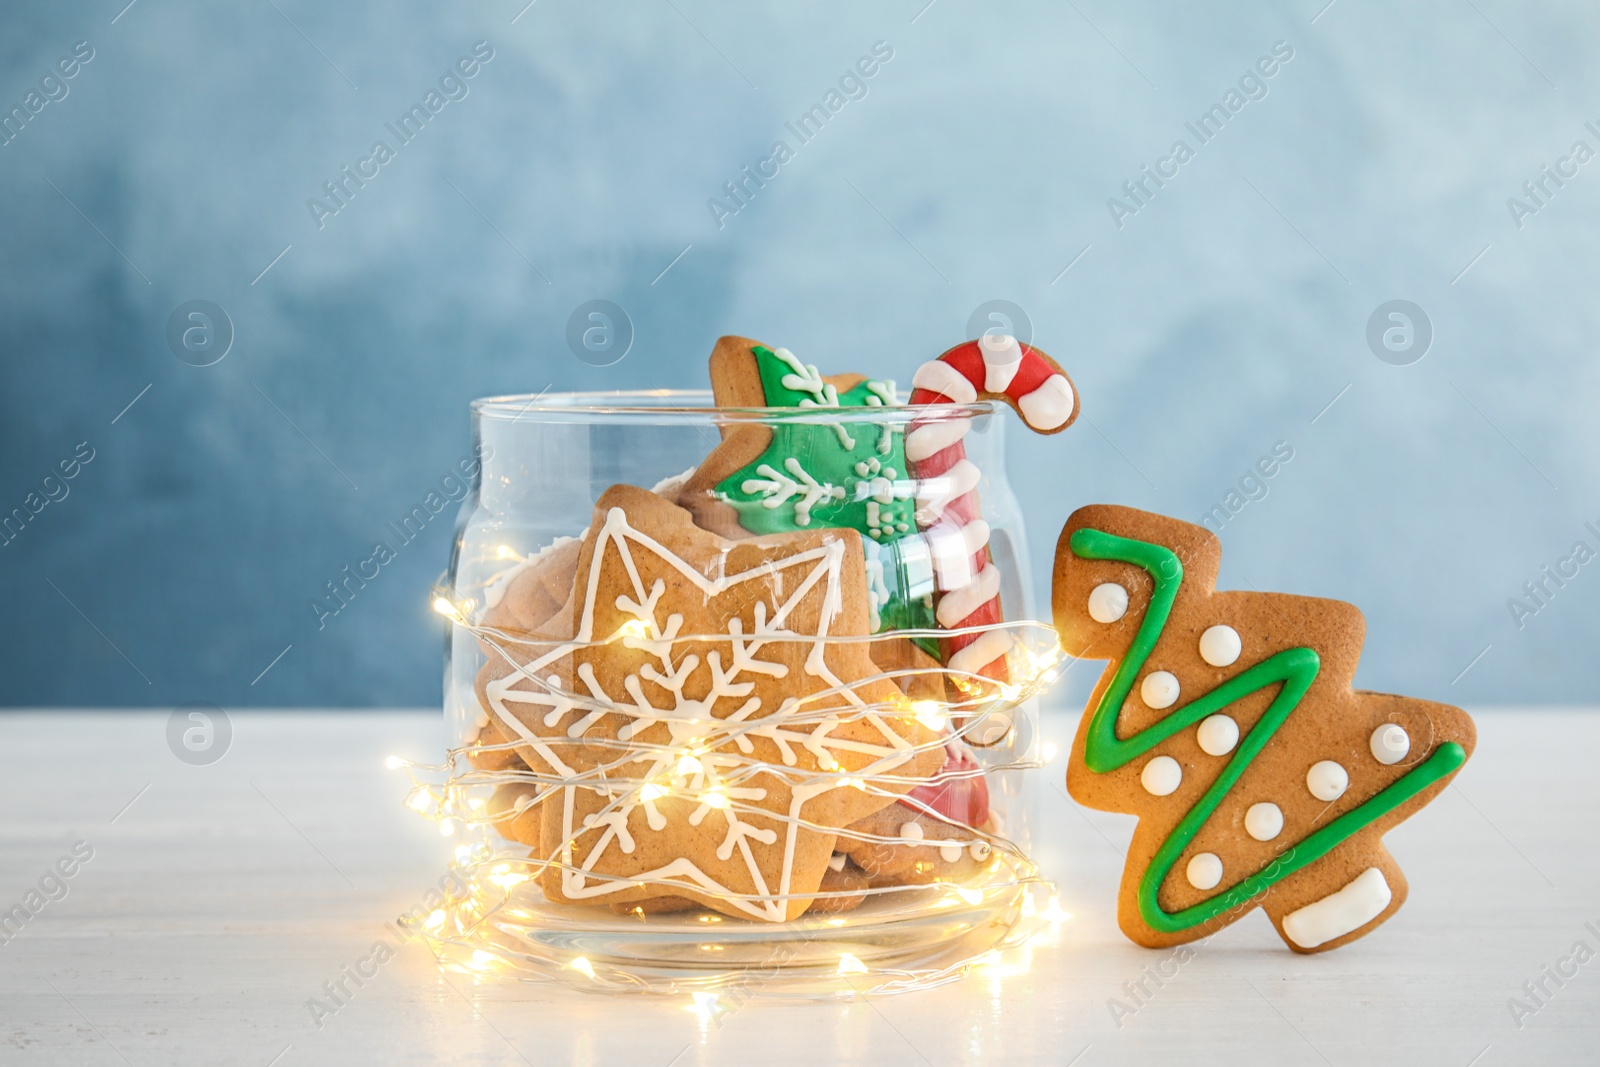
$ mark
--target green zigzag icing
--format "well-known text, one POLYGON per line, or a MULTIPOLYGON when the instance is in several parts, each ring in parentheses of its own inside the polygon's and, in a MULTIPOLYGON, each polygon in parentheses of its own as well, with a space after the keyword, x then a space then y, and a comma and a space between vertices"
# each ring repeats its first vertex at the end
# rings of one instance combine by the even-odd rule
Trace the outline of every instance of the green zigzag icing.
POLYGON ((1463 746, 1451 741, 1440 745, 1427 759, 1368 800, 1299 841, 1268 866, 1199 904, 1169 914, 1160 906, 1157 894, 1180 856, 1249 766, 1300 702, 1320 671, 1320 656, 1310 647, 1287 649, 1255 665, 1128 739, 1116 737, 1116 717, 1166 625, 1184 574, 1179 556, 1163 546, 1086 528, 1073 532, 1069 546, 1079 558, 1116 560, 1139 566, 1152 576, 1154 587, 1146 617, 1089 722, 1084 759, 1089 771, 1102 774, 1126 765, 1171 737, 1254 692, 1277 684, 1282 686, 1261 719, 1242 740, 1220 774, 1157 850, 1139 883, 1137 898, 1141 917, 1150 928, 1167 934, 1192 929, 1236 908, 1248 908, 1259 893, 1328 854, 1340 844, 1461 766, 1467 757, 1463 746))

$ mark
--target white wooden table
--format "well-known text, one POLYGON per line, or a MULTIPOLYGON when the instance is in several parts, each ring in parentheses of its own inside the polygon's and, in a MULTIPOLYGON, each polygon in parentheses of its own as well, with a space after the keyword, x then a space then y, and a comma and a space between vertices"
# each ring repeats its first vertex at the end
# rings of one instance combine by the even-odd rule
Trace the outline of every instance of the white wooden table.
MULTIPOLYGON (((678 1001, 602 998, 556 985, 443 975, 424 946, 411 942, 318 1028, 305 1004, 384 936, 383 923, 414 903, 445 869, 449 847, 432 826, 401 808, 404 774, 384 769, 389 752, 432 761, 444 743, 438 713, 235 713, 230 751, 212 766, 184 765, 166 746, 166 713, 0 712, 0 912, 18 904, 80 839, 94 853, 0 950, 0 1064, 104 1064, 623 1064, 662 1067, 708 1063, 1045 1064, 1539 1064, 1600 1061, 1600 958, 1583 966, 1517 1026, 1507 1002, 1583 941, 1600 953, 1600 775, 1600 710, 1481 712, 1477 758, 1432 807, 1388 837, 1411 882, 1411 901, 1382 931, 1350 948, 1308 959, 1286 952, 1259 913, 1212 940, 1118 1025, 1108 1004, 1167 954, 1137 949, 1118 934, 1111 910, 1131 819, 1076 809, 1059 790, 1058 765, 1037 774, 1033 796, 1038 857, 1072 916, 1053 943, 1036 947, 1026 973, 976 977, 932 991, 867 1002, 794 1005, 755 1001, 707 1023, 678 1001)), ((1065 749, 1075 716, 1049 712, 1045 732, 1065 749)))

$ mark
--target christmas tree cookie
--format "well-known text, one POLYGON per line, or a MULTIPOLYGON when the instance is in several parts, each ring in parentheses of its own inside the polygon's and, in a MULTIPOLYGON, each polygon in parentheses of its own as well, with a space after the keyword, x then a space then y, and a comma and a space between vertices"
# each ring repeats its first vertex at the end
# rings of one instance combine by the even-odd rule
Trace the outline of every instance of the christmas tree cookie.
POLYGON ((1085 806, 1139 816, 1122 881, 1118 921, 1129 938, 1150 947, 1196 941, 1261 906, 1290 949, 1320 952, 1361 937, 1392 916, 1406 898, 1407 882, 1381 837, 1440 793, 1473 750, 1475 730, 1467 714, 1447 705, 1351 688, 1364 636, 1364 619, 1349 603, 1280 594, 1215 590, 1221 542, 1205 528, 1119 506, 1090 506, 1073 513, 1058 543, 1051 600, 1063 648, 1074 657, 1110 660, 1080 724, 1068 771, 1068 791, 1085 806))

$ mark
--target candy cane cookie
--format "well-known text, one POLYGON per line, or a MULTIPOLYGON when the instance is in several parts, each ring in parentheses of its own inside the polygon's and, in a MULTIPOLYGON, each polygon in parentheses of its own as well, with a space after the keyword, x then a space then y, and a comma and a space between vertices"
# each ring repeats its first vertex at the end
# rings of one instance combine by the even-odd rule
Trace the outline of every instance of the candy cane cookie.
MULTIPOLYGON (((905 457, 917 487, 915 521, 932 548, 936 578, 935 608, 938 627, 951 633, 942 642, 946 666, 958 679, 974 676, 1007 681, 1006 655, 1013 641, 1008 631, 975 629, 1001 622, 1000 573, 989 553, 989 525, 981 519, 977 492, 981 472, 966 456, 963 440, 971 426, 969 417, 932 414, 912 420, 905 441, 905 457)), ((1072 423, 1079 412, 1074 387, 1059 365, 1043 352, 1006 335, 989 335, 952 348, 916 370, 910 402, 914 406, 1002 401, 1012 407, 1030 428, 1045 435, 1059 432, 1072 423)))

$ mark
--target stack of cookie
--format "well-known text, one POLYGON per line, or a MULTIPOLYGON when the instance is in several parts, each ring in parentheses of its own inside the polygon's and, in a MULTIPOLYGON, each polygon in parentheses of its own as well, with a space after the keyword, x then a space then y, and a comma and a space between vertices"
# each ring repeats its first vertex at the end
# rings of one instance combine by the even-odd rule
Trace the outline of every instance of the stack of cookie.
MULTIPOLYGON (((727 421, 719 444, 696 469, 649 489, 619 484, 601 494, 587 530, 547 546, 496 586, 475 628, 486 658, 475 687, 486 721, 466 756, 480 771, 503 772, 488 812, 502 836, 528 847, 547 900, 642 914, 704 907, 742 918, 781 922, 934 883, 979 884, 992 874, 1003 850, 982 767, 945 712, 961 706, 968 679, 947 670, 939 636, 940 599, 953 593, 918 536, 918 499, 908 472, 906 423, 863 411, 861 420, 727 421)), ((897 404, 894 384, 848 375, 827 377, 782 349, 731 336, 720 340, 710 362, 715 398, 721 408, 880 408, 897 404)), ((985 545, 967 579, 992 600, 985 545)), ((982 654, 1003 669, 1006 650, 990 641, 982 654)))

